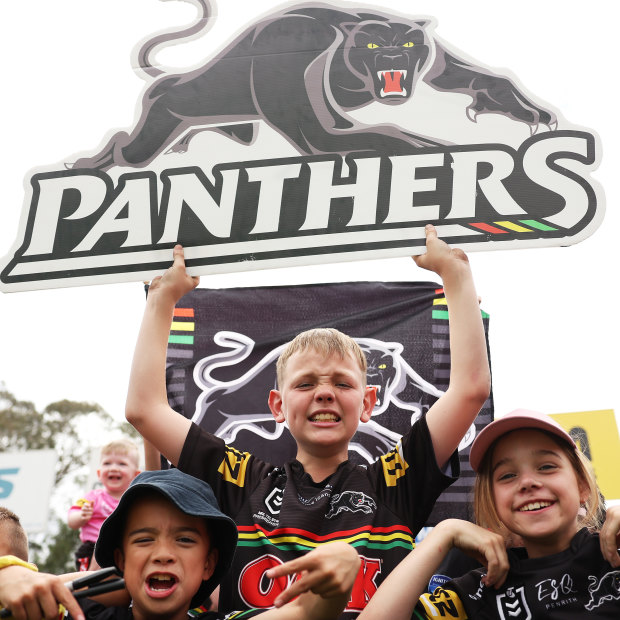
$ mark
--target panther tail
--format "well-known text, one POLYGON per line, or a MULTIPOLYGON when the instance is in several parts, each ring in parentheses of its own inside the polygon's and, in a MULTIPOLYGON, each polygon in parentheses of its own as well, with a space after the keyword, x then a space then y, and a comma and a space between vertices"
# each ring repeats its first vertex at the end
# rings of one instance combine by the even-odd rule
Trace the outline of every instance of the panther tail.
POLYGON ((165 30, 138 45, 132 61, 132 66, 137 68, 150 77, 157 77, 165 72, 153 66, 150 59, 151 55, 157 47, 167 44, 171 41, 182 39, 190 40, 207 32, 212 26, 215 20, 211 19, 213 12, 210 0, 183 0, 194 4, 198 10, 197 16, 194 21, 189 26, 178 29, 165 30))

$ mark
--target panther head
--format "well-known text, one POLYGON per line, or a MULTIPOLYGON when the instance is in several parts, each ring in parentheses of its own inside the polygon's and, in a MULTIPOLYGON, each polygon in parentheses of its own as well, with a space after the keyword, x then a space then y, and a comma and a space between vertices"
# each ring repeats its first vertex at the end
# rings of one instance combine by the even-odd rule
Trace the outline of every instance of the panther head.
POLYGON ((345 48, 348 52, 348 63, 351 70, 365 83, 365 89, 373 95, 375 100, 389 104, 399 104, 408 100, 411 96, 422 70, 426 65, 430 55, 430 43, 424 27, 430 22, 423 20, 409 23, 368 20, 355 25, 349 32, 345 48))

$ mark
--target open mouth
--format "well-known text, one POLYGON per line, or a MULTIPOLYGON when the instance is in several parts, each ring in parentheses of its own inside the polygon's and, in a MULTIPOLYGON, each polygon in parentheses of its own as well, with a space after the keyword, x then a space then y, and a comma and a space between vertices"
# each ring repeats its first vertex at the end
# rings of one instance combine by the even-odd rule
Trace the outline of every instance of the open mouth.
POLYGON ((379 80, 383 85, 380 91, 380 97, 394 96, 392 95, 406 97, 408 93, 406 89, 402 86, 402 81, 407 77, 407 70, 393 70, 378 71, 377 76, 379 80))
POLYGON ((168 574, 155 574, 147 577, 147 591, 153 596, 159 597, 168 595, 174 590, 178 580, 175 576, 168 574))
POLYGON ((554 503, 553 502, 547 501, 540 501, 536 502, 532 502, 527 504, 523 506, 518 509, 519 512, 530 512, 537 511, 550 506, 554 503))
POLYGON ((313 415, 309 418, 311 422, 340 422, 340 417, 332 413, 322 412, 313 415))

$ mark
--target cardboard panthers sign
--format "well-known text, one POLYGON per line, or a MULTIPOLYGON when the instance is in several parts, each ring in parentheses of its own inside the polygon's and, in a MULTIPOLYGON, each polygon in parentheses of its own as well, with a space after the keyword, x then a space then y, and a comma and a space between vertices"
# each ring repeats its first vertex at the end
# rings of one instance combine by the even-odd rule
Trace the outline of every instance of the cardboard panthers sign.
MULTIPOLYGON (((360 425, 350 444, 349 459, 361 464, 371 463, 394 448, 399 439, 449 386, 450 362, 448 311, 442 287, 433 283, 400 283, 354 282, 352 283, 221 289, 196 289, 180 300, 176 307, 169 337, 167 360, 167 393, 172 407, 240 452, 250 452, 264 461, 280 465, 296 456, 296 445, 285 424, 276 423, 268 407, 268 394, 276 385, 275 363, 285 343, 304 330, 324 326, 335 327, 355 338, 366 354, 368 364, 367 383, 376 387, 378 399, 370 421, 360 425)), ((474 477, 468 462, 469 446, 477 432, 493 418, 492 398, 489 398, 460 446, 461 478, 440 496, 429 523, 452 515, 468 519, 469 493, 474 477)), ((386 484, 395 484, 398 477, 406 474, 407 466, 394 463, 394 467, 385 467, 386 484)), ((364 510, 363 498, 343 498, 364 510)), ((488 331, 488 316, 483 311, 483 323, 488 331)))
POLYGON ((437 36, 435 19, 381 11, 351 3, 287 4, 248 24, 221 49, 215 49, 197 69, 166 73, 154 65, 154 50, 207 31, 217 17, 211 0, 197 0, 199 18, 182 32, 158 34, 136 48, 135 65, 145 84, 132 127, 111 131, 93 151, 71 155, 57 165, 38 168, 29 176, 20 229, 12 251, 0 267, 0 286, 6 291, 152 278, 167 266, 172 245, 183 243, 192 273, 199 274, 415 254, 424 251, 424 224, 434 223, 443 239, 471 250, 572 244, 591 234, 603 218, 603 193, 590 176, 600 161, 600 143, 594 132, 570 126, 555 109, 530 94, 516 79, 470 58, 437 36))

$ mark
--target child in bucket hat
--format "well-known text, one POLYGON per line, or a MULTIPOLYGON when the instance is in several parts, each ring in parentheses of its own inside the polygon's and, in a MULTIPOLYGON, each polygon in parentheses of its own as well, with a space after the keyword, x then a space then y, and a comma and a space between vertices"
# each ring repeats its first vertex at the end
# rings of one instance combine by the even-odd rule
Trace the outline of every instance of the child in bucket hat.
POLYGON ((545 618, 570 619, 587 616, 590 620, 620 617, 620 589, 614 586, 620 579, 620 555, 617 549, 620 538, 620 506, 608 508, 605 524, 599 534, 601 510, 600 494, 591 465, 568 433, 551 417, 538 412, 518 409, 497 419, 482 430, 473 443, 470 452, 470 462, 476 474, 474 503, 477 525, 456 519, 442 520, 381 585, 359 620, 433 618, 444 614, 445 609, 452 610, 451 617, 462 619, 501 620, 508 618, 545 618), (460 548, 484 565, 438 587, 431 593, 425 591, 429 580, 451 548, 460 548), (523 548, 506 549, 506 540, 516 534, 522 540, 523 548))
MULTIPOLYGON (((212 566, 208 567, 198 589, 191 598, 191 608, 200 605, 216 587, 231 564, 237 542, 237 528, 233 520, 221 512, 212 490, 209 485, 176 469, 143 472, 136 477, 122 497, 117 508, 103 523, 95 549, 95 558, 101 567, 115 566, 125 573, 126 555, 125 547, 132 544, 132 532, 127 532, 132 510, 139 501, 143 504, 142 510, 146 511, 145 506, 154 508, 160 505, 157 516, 162 517, 161 501, 153 501, 153 496, 158 495, 186 516, 203 521, 209 541, 208 558, 212 566)), ((152 543, 153 532, 150 524, 139 523, 135 536, 139 537, 135 544, 145 547, 152 543)), ((175 524, 179 535, 196 527, 191 521, 184 520, 175 524)), ((167 581, 160 579, 161 584, 175 585, 174 578, 167 581)), ((198 529, 196 536, 202 536, 202 530, 198 529)), ((182 543, 188 546, 192 544, 189 540, 182 543)))
MULTIPOLYGON (((47 610, 57 608, 58 603, 64 604, 75 620, 183 620, 189 616, 212 620, 232 620, 240 615, 236 612, 225 614, 197 608, 219 583, 231 564, 237 541, 237 528, 233 520, 220 511, 211 487, 206 483, 176 469, 143 472, 134 479, 114 511, 103 523, 95 549, 95 558, 102 567, 115 566, 124 576, 126 588, 132 600, 131 606, 110 607, 91 599, 80 599, 79 606, 62 583, 86 573, 79 573, 58 577, 33 572, 18 565, 0 570, 0 595, 7 608, 14 610, 28 609, 26 617, 30 620, 51 617, 47 610)), ((272 587, 280 592, 275 608, 250 610, 240 613, 244 619, 260 615, 262 620, 336 620, 346 605, 360 565, 359 556, 353 547, 342 541, 324 545, 289 563, 276 565, 269 572, 272 587)), ((118 604, 118 595, 107 594, 107 603, 112 595, 118 604)))

